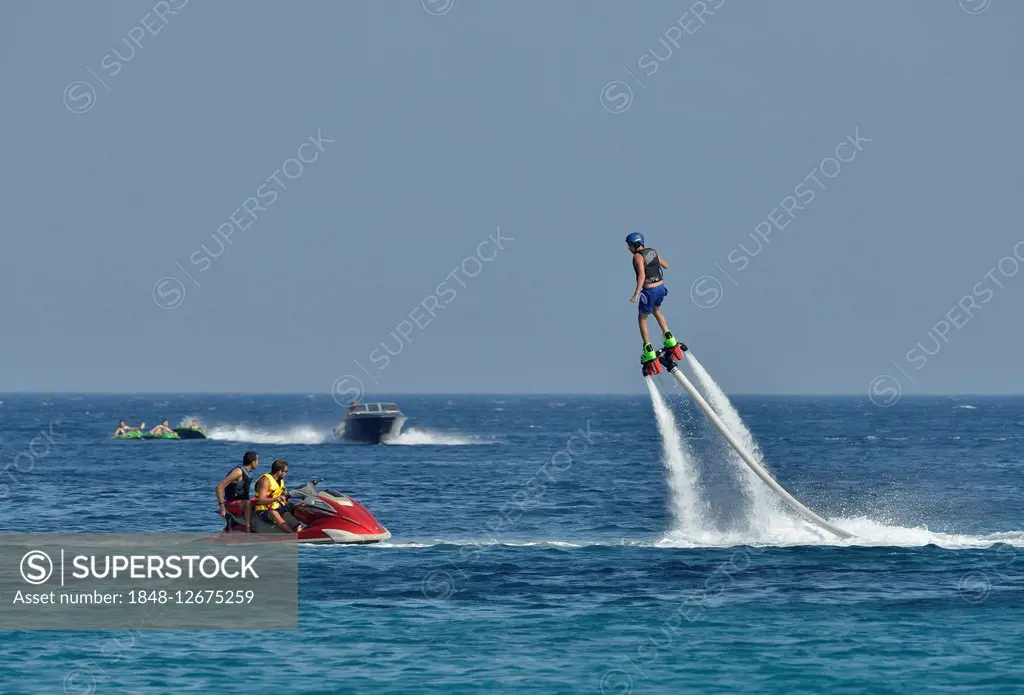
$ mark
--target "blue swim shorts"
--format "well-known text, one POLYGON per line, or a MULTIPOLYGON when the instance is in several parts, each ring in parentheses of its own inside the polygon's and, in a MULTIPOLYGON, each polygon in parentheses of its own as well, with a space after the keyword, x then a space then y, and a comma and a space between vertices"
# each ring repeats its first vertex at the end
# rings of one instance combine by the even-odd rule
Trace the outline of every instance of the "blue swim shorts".
POLYGON ((639 313, 644 314, 650 314, 655 307, 660 307, 664 299, 668 293, 667 287, 663 284, 661 285, 645 288, 641 292, 638 301, 639 313))

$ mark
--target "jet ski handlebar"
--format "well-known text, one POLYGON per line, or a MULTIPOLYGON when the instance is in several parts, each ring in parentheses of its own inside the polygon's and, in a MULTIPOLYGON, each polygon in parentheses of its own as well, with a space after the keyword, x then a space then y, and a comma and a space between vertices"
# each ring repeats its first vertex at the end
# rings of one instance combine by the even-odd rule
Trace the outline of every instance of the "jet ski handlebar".
POLYGON ((303 486, 288 491, 289 497, 295 497, 304 499, 314 497, 317 495, 316 485, 323 481, 323 478, 317 477, 313 477, 303 486))

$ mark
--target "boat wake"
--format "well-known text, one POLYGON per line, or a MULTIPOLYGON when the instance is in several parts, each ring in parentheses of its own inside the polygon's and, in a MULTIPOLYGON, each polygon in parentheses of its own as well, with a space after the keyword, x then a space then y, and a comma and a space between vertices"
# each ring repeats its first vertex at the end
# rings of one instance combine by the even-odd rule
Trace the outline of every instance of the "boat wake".
MULTIPOLYGON (((231 442, 278 445, 317 445, 336 441, 337 437, 333 430, 321 430, 311 425, 298 425, 282 428, 261 428, 243 424, 225 424, 210 426, 207 431, 208 439, 231 442)), ((425 446, 453 446, 493 444, 498 442, 478 438, 463 436, 457 433, 439 432, 415 428, 411 428, 403 432, 399 436, 381 442, 388 445, 425 446)))
POLYGON ((319 431, 310 425, 300 425, 282 429, 263 429, 255 428, 245 425, 219 425, 210 427, 207 432, 207 437, 214 440, 245 443, 287 445, 293 444, 302 445, 312 445, 326 443, 330 438, 328 433, 319 431))
POLYGON ((383 440, 382 444, 393 445, 404 445, 411 446, 420 445, 453 446, 492 444, 497 442, 446 433, 437 432, 415 428, 409 428, 395 437, 383 440))

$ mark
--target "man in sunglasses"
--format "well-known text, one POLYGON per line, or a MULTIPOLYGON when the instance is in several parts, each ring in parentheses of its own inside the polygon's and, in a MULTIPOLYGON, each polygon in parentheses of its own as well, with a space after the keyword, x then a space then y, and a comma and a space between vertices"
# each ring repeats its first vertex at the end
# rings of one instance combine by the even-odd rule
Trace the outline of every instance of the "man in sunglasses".
POLYGON ((284 517, 282 513, 287 511, 288 494, 284 482, 288 469, 288 462, 284 460, 274 460, 270 472, 264 474, 257 479, 254 504, 255 511, 261 520, 269 524, 273 524, 289 534, 296 533, 299 529, 298 521, 294 529, 284 517))

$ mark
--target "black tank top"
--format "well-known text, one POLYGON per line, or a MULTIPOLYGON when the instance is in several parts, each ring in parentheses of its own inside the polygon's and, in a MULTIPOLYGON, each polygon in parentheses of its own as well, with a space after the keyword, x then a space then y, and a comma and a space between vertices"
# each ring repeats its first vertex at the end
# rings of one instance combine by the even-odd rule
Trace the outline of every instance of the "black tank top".
POLYGON ((645 274, 645 279, 644 284, 655 283, 663 280, 663 270, 660 264, 658 253, 654 248, 645 248, 640 252, 643 258, 645 274))
POLYGON ((243 467, 236 466, 229 471, 229 474, 236 469, 242 470, 242 478, 225 489, 225 502, 240 500, 248 500, 250 497, 250 490, 252 479, 251 474, 243 467))

